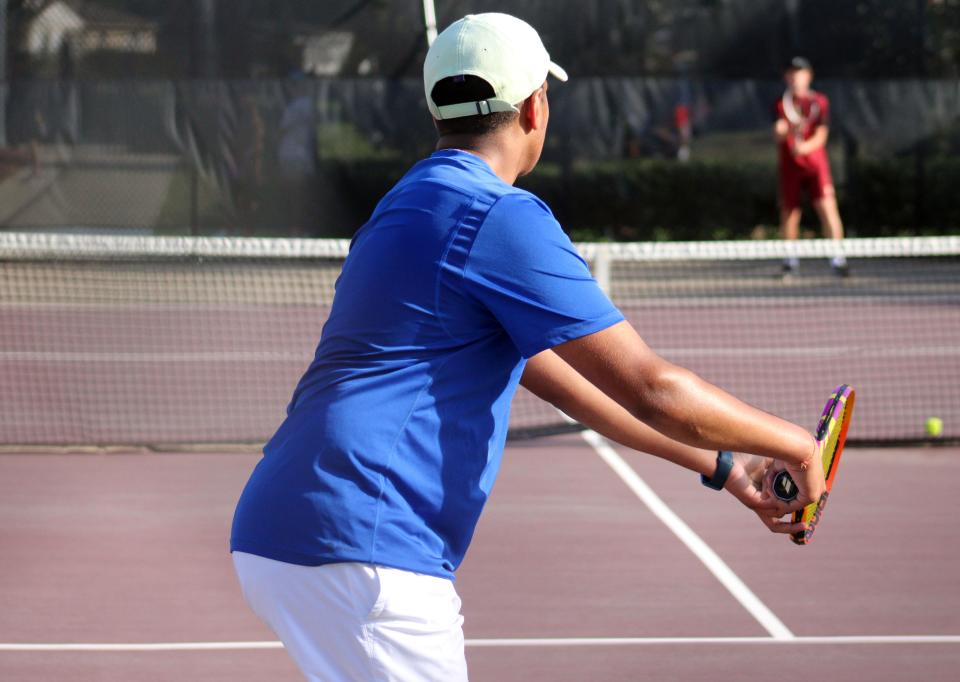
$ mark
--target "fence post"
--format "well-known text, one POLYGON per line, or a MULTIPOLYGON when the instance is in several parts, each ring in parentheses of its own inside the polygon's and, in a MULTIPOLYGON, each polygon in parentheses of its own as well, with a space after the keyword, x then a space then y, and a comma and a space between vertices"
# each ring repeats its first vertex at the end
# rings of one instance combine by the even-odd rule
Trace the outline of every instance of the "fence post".
POLYGON ((5 147, 7 143, 6 132, 6 106, 8 85, 7 68, 7 60, 6 60, 8 45, 7 43, 10 23, 8 13, 8 4, 7 0, 0 0, 0 147, 5 147))
POLYGON ((423 10, 426 35, 428 46, 432 46, 433 42, 437 36, 437 30, 436 13, 434 0, 423 0, 423 10))

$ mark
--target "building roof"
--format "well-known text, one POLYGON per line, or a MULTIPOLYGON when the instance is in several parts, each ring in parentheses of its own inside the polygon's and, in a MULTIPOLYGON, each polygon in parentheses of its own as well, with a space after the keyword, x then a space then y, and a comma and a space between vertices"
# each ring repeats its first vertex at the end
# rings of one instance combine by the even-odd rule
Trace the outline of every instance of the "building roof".
POLYGON ((124 52, 153 52, 156 48, 156 23, 148 19, 100 5, 86 0, 35 0, 28 8, 35 14, 28 23, 23 42, 24 50, 33 55, 56 55, 65 42, 85 38, 74 45, 84 50, 106 49, 124 52), (101 39, 104 31, 117 35, 109 35, 109 40, 101 39))
POLYGON ((52 6, 60 5, 65 7, 87 24, 91 24, 132 27, 133 26, 145 28, 156 26, 156 22, 138 15, 103 5, 91 0, 40 0, 35 3, 36 12, 42 13, 52 6))

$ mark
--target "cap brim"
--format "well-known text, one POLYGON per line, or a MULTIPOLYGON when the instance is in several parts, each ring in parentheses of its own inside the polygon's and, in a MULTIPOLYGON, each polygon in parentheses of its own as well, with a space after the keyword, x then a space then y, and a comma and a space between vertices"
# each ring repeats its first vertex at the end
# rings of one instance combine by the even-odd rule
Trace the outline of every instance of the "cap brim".
POLYGON ((568 81, 568 74, 563 68, 556 64, 550 61, 548 68, 548 73, 556 78, 562 82, 568 81))

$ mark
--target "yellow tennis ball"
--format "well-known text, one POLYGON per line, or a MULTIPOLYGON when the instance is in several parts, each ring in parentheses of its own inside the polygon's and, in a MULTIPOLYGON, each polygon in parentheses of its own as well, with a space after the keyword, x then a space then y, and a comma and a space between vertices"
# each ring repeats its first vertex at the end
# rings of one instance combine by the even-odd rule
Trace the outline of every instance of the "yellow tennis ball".
POLYGON ((941 419, 936 417, 931 417, 926 420, 925 424, 926 434, 931 437, 938 437, 942 436, 943 430, 943 423, 941 419))

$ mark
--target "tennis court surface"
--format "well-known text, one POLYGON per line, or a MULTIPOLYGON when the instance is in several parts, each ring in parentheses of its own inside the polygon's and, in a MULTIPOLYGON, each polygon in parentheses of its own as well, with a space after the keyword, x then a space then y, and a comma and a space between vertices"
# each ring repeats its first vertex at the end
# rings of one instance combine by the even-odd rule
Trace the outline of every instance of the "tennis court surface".
MULTIPOLYGON (((843 242, 583 245, 596 277, 654 349, 758 405, 812 428, 826 394, 843 380, 858 390, 857 414, 827 513, 811 547, 798 547, 767 530, 732 498, 701 487, 696 476, 650 457, 609 446, 586 433, 509 442, 502 473, 459 578, 472 680, 739 680, 761 674, 844 680, 955 680, 960 662, 960 546, 949 505, 960 466, 960 420, 960 237, 843 242), (849 257, 854 276, 836 279, 825 262, 838 247, 849 257), (782 281, 778 265, 787 254, 802 258, 800 277, 782 281), (929 416, 943 420, 940 435, 924 432, 929 416)), ((238 494, 314 349, 347 244, 304 240, 146 238, 0 234, 0 645, 0 680, 296 680, 298 674, 270 634, 243 605, 227 551, 228 526, 238 494)), ((515 437, 571 429, 556 411, 521 392, 510 419, 515 437)))
MULTIPOLYGON (((647 497, 643 501, 594 447, 575 434, 509 445, 502 474, 457 582, 464 604, 468 659, 473 680, 742 680, 759 670, 805 672, 820 680, 955 680, 960 654, 960 553, 953 516, 945 509, 960 471, 960 451, 950 448, 848 449, 828 512, 812 546, 800 548, 769 532, 732 498, 703 488, 694 476, 645 455, 614 450, 638 479, 626 479, 647 497)), ((297 680, 299 675, 266 630, 246 608, 234 579, 226 544, 233 503, 258 453, 80 453, 63 454, 7 454, 0 456, 0 576, 0 680, 297 680)))

